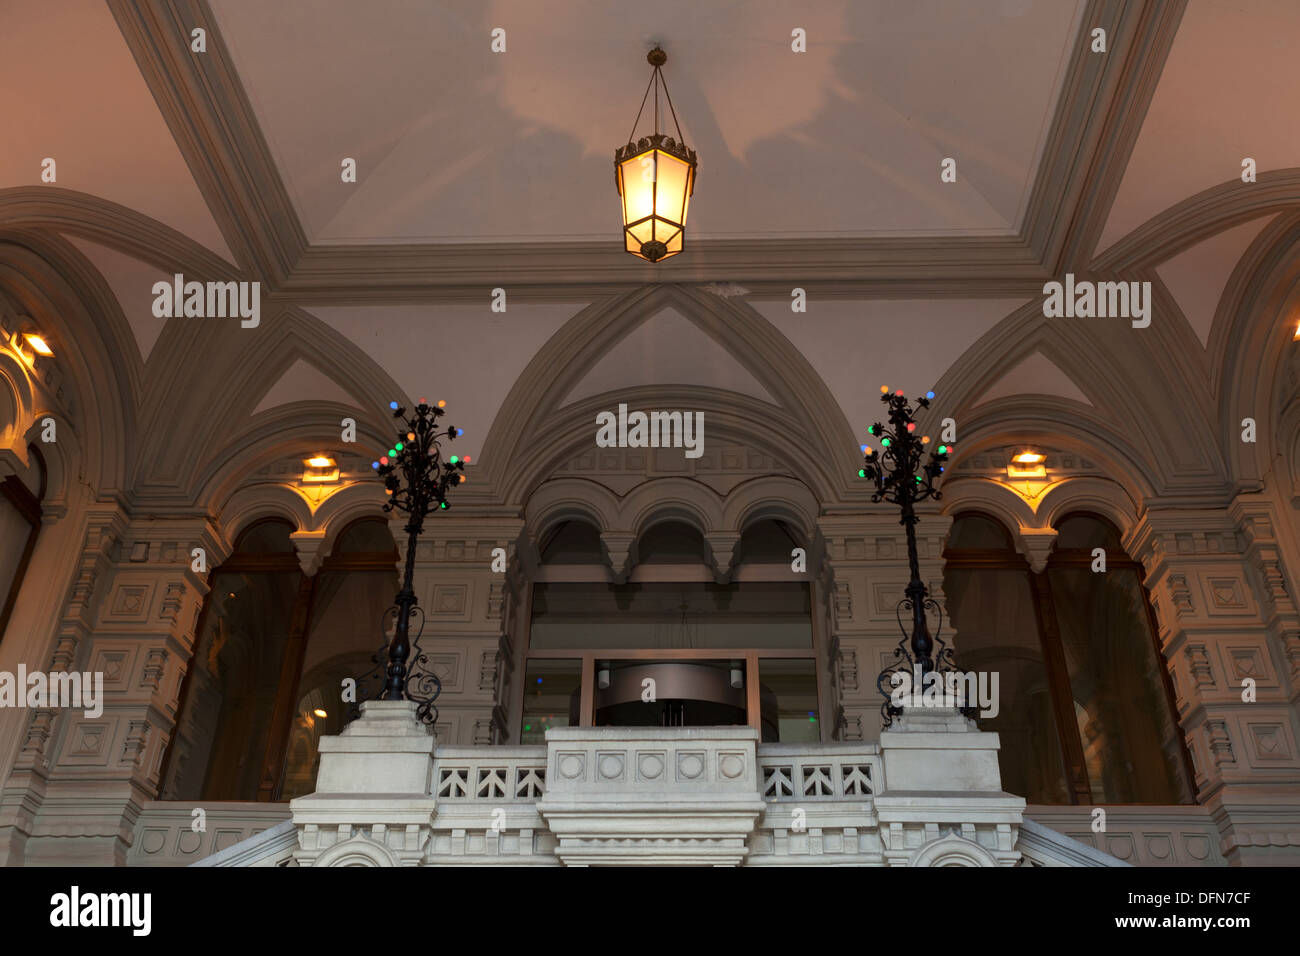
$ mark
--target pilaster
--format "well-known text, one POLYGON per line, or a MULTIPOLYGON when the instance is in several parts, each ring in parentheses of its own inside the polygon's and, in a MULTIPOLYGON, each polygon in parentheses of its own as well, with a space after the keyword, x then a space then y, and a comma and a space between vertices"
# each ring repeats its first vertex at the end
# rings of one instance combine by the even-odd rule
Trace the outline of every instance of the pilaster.
MULTIPOLYGON (((893 652, 902 637, 896 610, 910 577, 905 530, 896 516, 882 510, 878 514, 822 516, 819 520, 830 572, 825 584, 833 611, 829 644, 838 710, 835 739, 847 741, 875 740, 882 729, 880 706, 883 700, 875 684, 880 671, 894 660, 893 652)), ((952 518, 926 511, 916 527, 920 571, 932 598, 942 606, 943 547, 952 518)), ((951 643, 952 632, 945 616, 940 637, 951 643)))
POLYGON ((1199 800, 1210 809, 1221 833, 1223 855, 1231 865, 1300 863, 1300 752, 1287 650, 1295 636, 1295 609, 1286 588, 1286 579, 1266 503, 1238 499, 1228 510, 1148 509, 1125 543, 1130 553, 1143 563, 1159 621, 1159 639, 1172 678, 1179 721, 1191 756, 1199 800))
POLYGON ((161 762, 177 716, 180 687, 193 650, 197 620, 207 589, 208 572, 224 558, 228 545, 208 519, 201 517, 126 519, 117 514, 92 524, 49 670, 78 672, 103 690, 94 710, 81 706, 35 713, 21 760, 33 775, 44 775, 44 790, 25 856, 30 864, 123 865, 141 806, 158 795, 161 762), (196 548, 204 549, 201 563, 193 553, 196 548), (75 841, 58 839, 71 835, 87 838, 75 841))

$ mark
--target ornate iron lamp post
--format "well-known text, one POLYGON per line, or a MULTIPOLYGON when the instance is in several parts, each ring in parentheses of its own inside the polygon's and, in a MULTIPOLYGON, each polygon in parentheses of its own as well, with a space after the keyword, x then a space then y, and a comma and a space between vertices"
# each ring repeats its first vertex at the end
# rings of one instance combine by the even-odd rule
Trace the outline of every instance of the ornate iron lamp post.
MULTIPOLYGON (((895 662, 881 671, 876 684, 885 699, 881 709, 884 727, 890 726, 894 717, 902 714, 902 708, 894 705, 889 687, 894 686, 894 674, 901 672, 925 673, 957 670, 952 650, 942 639, 942 609, 930 596, 920 574, 915 528, 920 518, 915 512, 917 502, 943 497, 936 487, 952 446, 940 443, 923 466, 921 462, 929 436, 916 437, 915 410, 929 407, 932 391, 911 406, 901 389, 892 392, 883 385, 881 399, 888 407, 888 427, 877 422, 870 426, 868 443, 861 446, 866 464, 857 474, 874 482, 873 502, 884 501, 899 506, 906 533, 910 579, 896 611, 902 636, 894 653, 895 662), (929 610, 939 615, 939 623, 932 637, 927 619, 929 610), (911 636, 903 621, 903 612, 911 613, 911 636)), ((974 710, 965 706, 961 710, 969 716, 974 710)))
POLYGON ((442 687, 418 644, 425 620, 413 588, 414 569, 418 540, 429 512, 448 509, 447 492, 467 479, 463 473, 468 457, 442 457, 441 439, 452 440, 463 433, 462 429, 438 426, 438 421, 445 413, 445 401, 432 405, 422 398, 409 417, 398 402, 389 403, 395 418, 402 422, 397 442, 371 466, 383 480, 389 500, 383 507, 386 512, 398 511, 407 514, 407 546, 402 587, 383 619, 395 614, 392 640, 387 642, 386 665, 383 649, 372 658, 376 667, 360 681, 364 685, 380 685, 379 699, 417 701, 417 717, 428 725, 436 722, 437 711, 433 704, 442 687), (413 616, 418 616, 419 626, 412 640, 410 628, 413 616))

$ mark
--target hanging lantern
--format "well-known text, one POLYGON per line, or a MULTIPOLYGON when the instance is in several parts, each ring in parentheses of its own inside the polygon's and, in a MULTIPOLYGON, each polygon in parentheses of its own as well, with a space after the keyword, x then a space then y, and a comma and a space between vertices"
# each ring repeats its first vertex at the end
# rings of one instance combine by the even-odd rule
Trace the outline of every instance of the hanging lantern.
POLYGON ((646 57, 654 70, 627 144, 615 151, 616 184, 622 203, 624 241, 626 252, 656 263, 682 251, 689 200, 693 192, 697 166, 696 152, 685 146, 661 69, 667 58, 665 52, 656 46, 646 57), (654 94, 654 134, 634 140, 637 126, 652 87, 654 94), (677 131, 677 139, 659 132, 659 92, 661 85, 677 131))

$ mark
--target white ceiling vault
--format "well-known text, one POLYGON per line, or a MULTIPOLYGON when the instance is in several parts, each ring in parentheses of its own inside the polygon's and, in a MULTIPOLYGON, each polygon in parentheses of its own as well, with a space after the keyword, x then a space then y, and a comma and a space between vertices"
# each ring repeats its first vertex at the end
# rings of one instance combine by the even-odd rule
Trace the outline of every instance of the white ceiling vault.
POLYGON ((1012 234, 1020 219, 1084 4, 1079 0, 1028 3, 933 0, 905 4, 828 0, 795 8, 776 0, 538 3, 533 0, 458 0, 420 4, 391 0, 336 4, 213 0, 217 20, 310 239, 321 243, 608 239, 617 205, 610 159, 630 130, 650 72, 644 56, 653 38, 669 51, 665 76, 686 141, 700 153, 699 194, 691 209, 691 235, 703 238, 968 234, 1012 234), (938 186, 942 158, 959 156, 957 183, 938 186), (358 160, 358 183, 341 183, 340 162, 346 156, 358 160), (792 52, 792 29, 806 30, 807 53, 792 52), (491 52, 490 33, 506 30, 506 52, 491 52))
MULTIPOLYGON (((207 427, 234 439, 301 402, 368 408, 395 386, 411 397, 449 397, 475 457, 513 386, 542 350, 584 312, 660 284, 720 285, 779 334, 825 383, 853 434, 872 416, 879 383, 941 391, 950 408, 1006 424, 1033 421, 1045 397, 1105 420, 1165 387, 1159 367, 1192 372, 1198 394, 1187 416, 1212 406, 1223 299, 1247 250, 1297 209, 1288 184, 1300 182, 1300 124, 1284 122, 1300 94, 1292 42, 1300 33, 1300 4, 1289 0, 914 0, 822 0, 800 6, 774 0, 667 0, 654 4, 512 0, 149 0, 0 0, 0 231, 38 229, 69 240, 116 296, 144 361, 141 429, 160 427, 154 416, 206 413, 188 372, 225 360, 252 384, 236 403, 240 420, 207 427), (687 140, 701 156, 685 254, 654 268, 620 252, 611 151, 626 137, 650 73, 643 54, 656 41, 668 51, 667 80, 687 140), (1149 333, 1118 322, 1060 326, 1033 314, 1045 281, 1101 263, 1160 283, 1168 293, 1149 333), (260 332, 153 317, 151 283, 215 253, 229 270, 211 277, 260 280, 265 302, 260 332), (1239 179, 1242 157, 1258 160, 1260 202, 1239 179), (270 355, 259 343, 292 339, 302 355, 270 355), (1088 32, 1106 26, 1109 52, 1089 53, 1088 32), (209 29, 208 52, 190 52, 189 30, 209 29), (940 160, 956 158, 958 182, 940 183, 940 160), (58 183, 41 183, 41 160, 58 159, 58 183), (342 158, 358 160, 358 182, 340 181, 342 158), (489 310, 493 288, 507 290, 508 311, 489 310), (790 51, 792 29, 807 31, 807 53, 790 51), (792 288, 807 291, 807 312, 790 311, 792 288), (491 30, 506 30, 507 52, 491 53, 491 30), (293 337, 268 335, 291 314, 293 337), (1107 361, 1136 373, 1097 374, 1107 361), (1134 235, 1155 237, 1132 253, 1134 235)), ((787 398, 684 315, 670 307, 652 313, 575 379, 565 404, 655 385, 707 386, 788 408, 787 398)), ((1149 430, 1202 455, 1190 433, 1217 425, 1152 421, 1149 430)))

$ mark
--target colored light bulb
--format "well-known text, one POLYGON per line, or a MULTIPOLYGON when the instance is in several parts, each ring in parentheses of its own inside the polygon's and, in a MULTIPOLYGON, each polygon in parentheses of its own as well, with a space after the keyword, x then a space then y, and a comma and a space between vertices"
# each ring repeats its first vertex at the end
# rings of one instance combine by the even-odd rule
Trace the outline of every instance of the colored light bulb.
POLYGON ((935 398, 935 392, 932 390, 926 392, 926 397, 929 401, 935 398))
POLYGON ((892 443, 890 438, 886 437, 881 440, 882 447, 890 447, 892 443))
POLYGON ((419 399, 419 404, 423 406, 427 405, 427 399, 423 397, 419 399))
POLYGON ((916 427, 915 423, 908 423, 907 427, 907 431, 910 433, 915 431, 916 427))
POLYGON ((459 478, 459 482, 463 484, 466 480, 466 476, 464 475, 460 475, 459 478))
POLYGON ((416 436, 413 432, 407 432, 407 441, 414 441, 416 436))
POLYGON ((397 453, 395 449, 390 449, 388 453, 389 457, 395 457, 397 453))
POLYGON ((457 428, 456 433, 458 437, 463 436, 464 432, 464 428, 457 428))
POLYGON ((466 455, 463 459, 465 463, 469 463, 471 460, 471 456, 466 455))
POLYGON ((445 501, 440 503, 440 508, 445 510, 448 506, 446 502, 445 501))
POLYGON ((445 408, 446 406, 446 401, 444 400, 440 400, 437 404, 439 408, 445 408))
POLYGON ((858 477, 862 478, 866 476, 866 474, 865 469, 859 469, 858 472, 858 477))
POLYGON ((403 443, 399 442, 395 445, 395 449, 400 452, 404 447, 403 443))
POLYGON ((390 462, 388 456, 383 456, 380 460, 380 464, 386 465, 390 462))
POLYGON ((380 465, 379 461, 376 461, 372 462, 372 469, 373 469, 377 470, 380 466, 380 465))
POLYGON ((895 391, 895 395, 900 397, 904 395, 903 389, 899 389, 895 391))
POLYGON ((459 461, 459 457, 454 455, 450 457, 449 462, 454 465, 459 461))
POLYGON ((395 410, 399 407, 397 401, 392 401, 389 406, 391 410, 395 410))
POLYGON ((941 455, 946 454, 948 449, 946 445, 938 445, 937 453, 941 455))
POLYGON ((889 390, 888 385, 881 385, 881 394, 887 394, 889 390))
POLYGON ((923 436, 921 440, 923 445, 928 444, 930 440, 930 436, 923 436))

